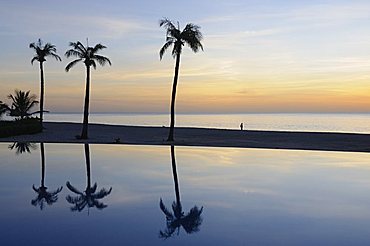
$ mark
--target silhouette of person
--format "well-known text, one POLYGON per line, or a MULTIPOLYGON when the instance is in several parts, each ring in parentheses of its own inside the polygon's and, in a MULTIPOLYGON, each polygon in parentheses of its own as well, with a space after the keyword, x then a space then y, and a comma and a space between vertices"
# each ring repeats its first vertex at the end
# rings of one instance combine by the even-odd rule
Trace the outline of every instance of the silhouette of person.
POLYGON ((240 124, 240 129, 243 130, 243 123, 240 124))

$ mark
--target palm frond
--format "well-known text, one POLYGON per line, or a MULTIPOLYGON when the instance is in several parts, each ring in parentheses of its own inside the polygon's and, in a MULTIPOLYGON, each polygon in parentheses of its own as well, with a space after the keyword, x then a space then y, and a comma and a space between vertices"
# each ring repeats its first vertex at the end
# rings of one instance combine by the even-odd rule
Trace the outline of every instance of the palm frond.
POLYGON ((38 101, 36 101, 36 95, 32 94, 33 95, 30 95, 30 91, 25 92, 17 89, 16 88, 14 96, 10 94, 7 97, 12 100, 12 104, 10 110, 10 115, 13 116, 19 116, 23 119, 25 117, 27 117, 31 114, 28 112, 36 103, 37 105, 38 101))
POLYGON ((200 210, 197 206, 194 206, 189 212, 186 216, 184 216, 181 223, 186 232, 190 234, 191 233, 199 231, 199 226, 201 225, 202 221, 201 214, 203 210, 203 208, 202 206, 200 210))
POLYGON ((160 208, 165 215, 166 215, 166 219, 169 220, 173 220, 174 218, 173 214, 166 208, 161 198, 160 200, 160 208))
POLYGON ((71 50, 66 51, 65 56, 68 58, 72 56, 79 57, 79 58, 83 58, 85 57, 85 53, 82 53, 81 51, 73 49, 69 49, 71 50))
POLYGON ((72 197, 71 195, 67 195, 66 198, 67 201, 72 204, 75 204, 81 201, 81 199, 78 195, 78 197, 72 197))
POLYGON ((96 200, 93 200, 93 201, 92 205, 98 209, 101 210, 107 207, 108 205, 105 204, 96 200))
POLYGON ((172 236, 176 229, 176 227, 167 227, 165 231, 162 231, 162 229, 159 233, 159 237, 164 239, 168 239, 168 238, 172 237, 172 236))
POLYGON ((159 23, 161 27, 163 26, 166 30, 166 42, 160 50, 160 60, 167 49, 173 44, 174 44, 172 51, 172 55, 174 58, 182 52, 182 47, 185 43, 191 48, 194 53, 198 52, 199 50, 203 50, 203 45, 202 47, 201 40, 203 39, 203 35, 200 31, 200 26, 190 23, 186 25, 182 32, 179 29, 179 23, 177 28, 168 18, 162 18, 159 23))
POLYGON ((38 61, 38 57, 36 56, 34 56, 31 60, 31 62, 32 66, 34 61, 38 61))
MULTIPOLYGON (((106 48, 107 47, 101 44, 97 44, 93 47, 87 47, 83 46, 83 44, 78 41, 76 42, 70 42, 70 44, 69 45, 73 48, 67 51, 66 51, 65 55, 67 58, 71 56, 75 56, 83 60, 87 67, 88 66, 93 66, 94 69, 96 69, 96 62, 97 62, 102 66, 103 66, 108 63, 111 66, 111 62, 108 58, 101 55, 96 54, 98 51, 106 48)), ((75 65, 75 61, 67 65, 71 65, 66 67, 66 71, 68 71, 71 67, 75 65)))
POLYGON ((82 58, 78 58, 80 59, 77 59, 73 61, 68 64, 67 65, 65 69, 66 73, 67 72, 74 66, 79 62, 82 61, 82 58))
POLYGON ((39 192, 39 189, 35 187, 35 185, 32 186, 32 187, 35 192, 39 192))
POLYGON ((163 46, 160 50, 159 55, 160 56, 160 60, 162 59, 164 54, 169 47, 173 44, 173 39, 169 39, 163 46))
POLYGON ((99 43, 95 45, 92 49, 92 53, 95 53, 99 51, 100 50, 107 48, 107 47, 99 43))
POLYGON ((93 198, 96 199, 101 199, 110 194, 112 190, 112 186, 109 190, 107 190, 104 188, 101 189, 98 193, 93 195, 93 198))
POLYGON ((107 57, 99 55, 95 55, 94 54, 93 59, 97 60, 100 65, 103 66, 107 63, 110 65, 111 65, 111 61, 107 57))
POLYGON ((161 28, 162 26, 167 29, 176 29, 176 28, 172 22, 172 21, 167 18, 162 18, 164 19, 159 20, 159 24, 161 28))
POLYGON ((54 53, 52 53, 48 54, 58 61, 62 61, 61 57, 58 55, 54 53))
POLYGON ((79 41, 75 42, 70 42, 69 45, 70 46, 74 48, 74 49, 79 51, 83 54, 85 54, 87 52, 87 48, 85 48, 83 44, 79 41))
POLYGON ((50 52, 56 52, 56 48, 55 45, 54 45, 50 43, 46 43, 43 48, 45 51, 50 52))
POLYGON ((42 62, 46 61, 46 57, 50 56, 54 57, 57 61, 61 61, 61 59, 56 53, 57 50, 56 49, 55 45, 54 45, 50 43, 46 43, 44 46, 41 39, 39 39, 36 43, 32 43, 28 46, 31 48, 35 50, 36 51, 36 55, 34 57, 31 61, 31 65, 36 60, 42 63, 42 62))
POLYGON ((37 48, 37 46, 34 42, 29 44, 29 48, 32 48, 36 50, 37 48))
POLYGON ((67 181, 66 184, 67 187, 73 192, 80 195, 83 195, 83 193, 71 185, 69 181, 67 181))
POLYGON ((181 34, 181 38, 195 53, 199 51, 199 49, 202 49, 203 51, 203 47, 200 41, 203 39, 202 33, 199 31, 200 27, 191 23, 189 25, 188 23, 181 34))
POLYGON ((52 192, 49 193, 53 195, 53 196, 57 194, 62 191, 63 187, 62 185, 61 187, 57 188, 58 189, 52 192))

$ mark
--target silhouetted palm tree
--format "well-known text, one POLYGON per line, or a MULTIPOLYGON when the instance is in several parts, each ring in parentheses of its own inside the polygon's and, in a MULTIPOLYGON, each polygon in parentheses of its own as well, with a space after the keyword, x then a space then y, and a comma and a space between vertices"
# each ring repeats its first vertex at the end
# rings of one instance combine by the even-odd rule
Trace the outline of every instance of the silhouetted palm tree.
POLYGON ((14 142, 14 143, 8 146, 8 148, 12 150, 15 149, 17 155, 22 154, 28 152, 26 153, 31 153, 31 150, 33 150, 37 149, 37 147, 35 143, 25 142, 14 142))
POLYGON ((43 126, 44 98, 44 90, 45 86, 44 81, 44 75, 43 64, 46 60, 46 57, 50 56, 54 58, 58 61, 61 61, 61 59, 56 53, 56 46, 49 43, 46 43, 44 46, 41 39, 37 39, 39 40, 35 43, 30 43, 29 47, 33 49, 36 53, 34 57, 30 60, 32 65, 34 61, 38 61, 40 66, 40 78, 41 82, 40 97, 40 118, 41 130, 43 126))
POLYGON ((84 144, 86 164, 87 178, 87 186, 84 192, 80 191, 71 185, 69 181, 66 184, 69 189, 75 193, 79 195, 75 197, 69 195, 65 198, 70 203, 75 205, 71 207, 71 211, 77 211, 81 212, 87 204, 88 208, 93 207, 100 209, 107 207, 108 206, 102 203, 103 202, 97 201, 103 198, 110 194, 112 190, 112 186, 108 191, 104 187, 98 192, 96 192, 97 186, 97 182, 91 187, 91 183, 90 160, 89 144, 84 144))
POLYGON ((187 233, 191 234, 191 233, 199 231, 199 228, 202 222, 201 214, 203 210, 203 206, 199 209, 196 205, 185 215, 183 211, 182 212, 182 207, 180 199, 180 195, 178 179, 176 165, 174 145, 171 145, 171 156, 173 176, 174 180, 176 200, 172 203, 172 207, 173 213, 168 210, 163 203, 162 199, 160 199, 160 208, 165 215, 166 216, 167 226, 166 230, 160 231, 159 236, 162 238, 167 238, 171 237, 177 228, 177 236, 179 233, 181 225, 187 233))
POLYGON ((166 28, 166 42, 160 50, 159 54, 161 59, 168 48, 173 46, 172 55, 176 59, 175 70, 172 92, 171 103, 171 110, 170 129, 167 141, 173 141, 174 139, 175 111, 175 102, 177 86, 179 70, 180 66, 180 58, 182 51, 182 47, 186 44, 191 48, 193 52, 197 53, 200 49, 203 50, 203 47, 200 41, 202 40, 202 35, 200 31, 200 27, 191 23, 187 24, 183 30, 184 31, 180 31, 180 26, 176 27, 171 21, 165 18, 165 19, 160 20, 160 26, 166 28))
POLYGON ((55 191, 49 192, 48 192, 44 182, 45 178, 45 160, 44 147, 44 143, 40 143, 41 157, 41 168, 42 166, 41 172, 42 176, 41 180, 41 184, 39 188, 36 188, 34 184, 32 187, 33 189, 38 195, 36 198, 31 201, 32 206, 37 206, 37 204, 40 208, 40 210, 43 210, 45 201, 48 205, 51 205, 57 201, 58 199, 58 193, 62 191, 62 186, 55 191))
POLYGON ((35 99, 37 98, 35 94, 30 95, 30 91, 25 92, 20 90, 15 90, 15 95, 8 95, 8 98, 12 100, 12 102, 10 110, 10 116, 14 116, 18 117, 18 116, 22 119, 23 119, 31 115, 31 113, 29 113, 30 109, 37 104, 39 102, 35 99))
POLYGON ((71 62, 65 67, 66 73, 75 65, 81 61, 85 63, 86 69, 86 86, 84 106, 84 110, 83 125, 82 132, 80 138, 83 139, 88 139, 88 119, 89 111, 90 89, 90 68, 92 65, 95 70, 96 68, 96 62, 103 66, 107 63, 111 66, 111 61, 106 57, 96 54, 101 50, 107 47, 101 44, 98 44, 93 47, 85 46, 78 41, 76 42, 70 42, 69 46, 74 47, 65 53, 65 55, 68 58, 72 56, 79 58, 71 62))

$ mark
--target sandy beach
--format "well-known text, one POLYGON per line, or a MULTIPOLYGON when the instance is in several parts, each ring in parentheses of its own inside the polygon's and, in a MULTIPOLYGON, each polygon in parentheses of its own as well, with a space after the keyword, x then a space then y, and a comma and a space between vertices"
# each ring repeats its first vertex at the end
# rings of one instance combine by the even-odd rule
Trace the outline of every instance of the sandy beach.
MULTIPOLYGON (((335 151, 370 152, 370 134, 336 133, 306 132, 265 131, 212 129, 202 128, 186 128, 178 127, 175 132, 175 145, 184 146, 232 147, 245 148, 289 149, 312 150, 335 151)), ((168 127, 152 127, 132 126, 93 124, 89 125, 89 140, 79 140, 74 137, 80 133, 81 129, 81 123, 68 123, 46 122, 44 131, 38 134, 17 136, 5 138, 0 138, 0 142, 14 142, 18 141, 31 142, 60 143, 82 143, 117 144, 115 140, 119 138, 119 144, 156 145, 168 145, 172 143, 166 141, 168 131, 168 127)))

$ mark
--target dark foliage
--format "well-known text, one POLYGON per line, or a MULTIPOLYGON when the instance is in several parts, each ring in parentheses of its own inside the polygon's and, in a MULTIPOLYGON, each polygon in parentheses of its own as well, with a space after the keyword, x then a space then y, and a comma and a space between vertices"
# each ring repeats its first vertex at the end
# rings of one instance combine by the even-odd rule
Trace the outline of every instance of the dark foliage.
POLYGON ((20 135, 29 134, 33 134, 41 132, 41 126, 38 118, 27 118, 22 120, 8 121, 0 121, 0 138, 2 137, 6 137, 20 135))

